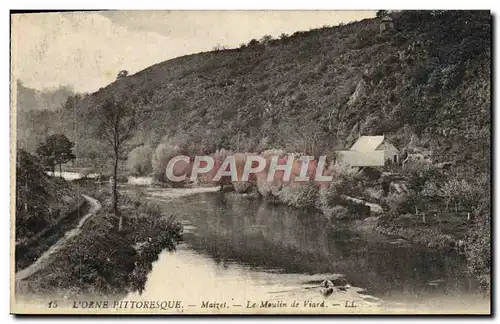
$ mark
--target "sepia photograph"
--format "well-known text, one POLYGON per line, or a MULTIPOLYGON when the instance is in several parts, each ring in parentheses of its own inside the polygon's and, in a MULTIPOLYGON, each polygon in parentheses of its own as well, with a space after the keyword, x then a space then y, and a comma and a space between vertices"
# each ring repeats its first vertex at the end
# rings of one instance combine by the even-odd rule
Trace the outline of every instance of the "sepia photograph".
POLYGON ((162 315, 381 315, 492 314, 492 13, 487 10, 379 10, 156 10, 10 11, 10 163, 11 167, 10 280, 11 314, 162 315))

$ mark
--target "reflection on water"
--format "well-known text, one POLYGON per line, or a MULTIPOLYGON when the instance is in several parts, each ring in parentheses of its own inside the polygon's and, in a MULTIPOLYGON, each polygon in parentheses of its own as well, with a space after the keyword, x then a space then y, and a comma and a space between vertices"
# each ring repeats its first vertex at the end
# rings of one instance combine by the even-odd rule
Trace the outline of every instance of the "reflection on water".
MULTIPOLYGON (((278 301, 289 302, 295 300, 301 303, 307 300, 321 302, 325 299, 321 294, 318 286, 325 276, 332 278, 340 277, 338 274, 326 274, 316 275, 281 273, 254 268, 227 260, 217 262, 206 255, 191 250, 183 244, 177 252, 162 254, 151 274, 146 285, 145 290, 141 296, 133 295, 128 299, 141 300, 178 300, 187 301, 186 306, 190 304, 199 306, 206 301, 227 301, 233 310, 244 309, 249 301, 259 303, 265 301, 274 302, 278 301)), ((344 290, 336 289, 328 299, 343 304, 347 301, 355 301, 356 305, 367 307, 378 304, 376 299, 359 293, 362 289, 353 287, 344 290)))
POLYGON ((183 245, 173 254, 163 253, 154 265, 142 296, 133 298, 169 298, 182 299, 178 294, 186 294, 192 300, 195 295, 201 301, 208 299, 234 299, 236 303, 241 303, 250 298, 280 299, 284 298, 324 300, 317 287, 323 279, 345 278, 328 299, 343 302, 349 300, 368 306, 384 304, 394 306, 403 299, 406 303, 428 303, 445 298, 458 299, 476 289, 473 281, 465 276, 465 264, 463 259, 455 255, 443 255, 413 246, 402 246, 393 244, 385 237, 353 232, 350 224, 343 223, 329 224, 325 218, 313 211, 304 211, 232 194, 207 193, 161 202, 166 211, 176 214, 183 223, 185 231, 183 245))

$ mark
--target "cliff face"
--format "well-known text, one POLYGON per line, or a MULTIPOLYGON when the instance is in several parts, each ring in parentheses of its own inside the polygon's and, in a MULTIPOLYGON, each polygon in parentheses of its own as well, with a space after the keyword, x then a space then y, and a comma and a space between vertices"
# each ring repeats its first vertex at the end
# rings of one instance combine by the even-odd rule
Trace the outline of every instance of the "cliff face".
POLYGON ((65 132, 69 137, 79 138, 77 146, 80 157, 101 152, 104 144, 92 137, 87 119, 93 106, 99 105, 107 96, 121 94, 139 107, 142 122, 130 146, 144 143, 154 147, 167 135, 191 152, 213 152, 219 147, 242 151, 257 151, 272 147, 295 151, 327 151, 352 145, 359 132, 365 135, 385 134, 399 149, 411 149, 431 155, 434 161, 454 161, 485 172, 489 168, 490 102, 491 19, 488 11, 414 11, 393 13, 394 28, 381 33, 378 19, 369 19, 340 26, 301 32, 264 42, 253 41, 237 49, 196 54, 178 58, 154 65, 134 75, 122 78, 93 94, 75 98, 74 109, 63 109, 55 116, 43 117, 51 120, 49 132, 65 132))

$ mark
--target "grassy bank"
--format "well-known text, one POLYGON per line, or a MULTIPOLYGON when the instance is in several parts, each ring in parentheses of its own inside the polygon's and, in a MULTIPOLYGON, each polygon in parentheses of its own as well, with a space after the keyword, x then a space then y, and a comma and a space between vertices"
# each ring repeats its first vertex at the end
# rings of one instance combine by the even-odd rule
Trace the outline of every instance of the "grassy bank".
POLYGON ((382 234, 393 236, 398 236, 413 243, 423 245, 429 248, 433 248, 443 250, 456 250, 463 253, 464 240, 466 239, 468 225, 466 220, 456 217, 440 220, 434 218, 428 219, 424 223, 421 217, 413 215, 403 215, 395 219, 385 216, 379 219, 376 230, 382 234))
POLYGON ((15 261, 16 270, 24 268, 36 260, 45 251, 62 237, 66 231, 74 227, 86 212, 86 202, 79 191, 70 183, 61 178, 48 176, 44 171, 37 157, 19 149, 17 153, 16 174, 16 197, 15 240, 16 244, 15 261))
POLYGON ((269 182, 258 178, 256 182, 235 187, 236 191, 242 193, 257 193, 264 199, 275 201, 297 208, 314 208, 320 210, 328 219, 345 220, 363 219, 370 216, 378 217, 376 226, 368 227, 380 234, 401 238, 408 242, 445 252, 455 251, 466 256, 470 274, 479 278, 484 287, 489 287, 490 265, 490 247, 489 232, 490 204, 489 197, 483 193, 489 192, 489 179, 480 174, 465 177, 462 169, 444 169, 434 165, 413 165, 406 168, 377 170, 351 168, 333 165, 326 171, 333 176, 333 180, 327 184, 281 182, 277 181, 269 182), (376 210, 370 208, 369 204, 375 204, 376 210))
POLYGON ((83 217, 87 214, 89 207, 88 203, 83 197, 81 200, 75 203, 73 210, 61 216, 57 223, 44 229, 28 240, 20 242, 15 246, 15 267, 16 271, 20 270, 25 268, 34 262, 46 251, 54 244, 63 237, 65 233, 76 226, 81 219, 83 217))
POLYGON ((49 266, 28 278, 24 282, 19 293, 56 296, 69 298, 87 295, 96 296, 122 296, 131 291, 142 291, 144 287, 148 274, 161 251, 165 249, 174 250, 182 235, 182 226, 170 215, 163 215, 158 207, 145 202, 138 197, 120 197, 120 210, 124 219, 123 231, 117 231, 118 217, 111 212, 109 194, 102 192, 90 192, 86 191, 101 202, 104 208, 86 222, 82 229, 81 234, 70 240, 49 266))

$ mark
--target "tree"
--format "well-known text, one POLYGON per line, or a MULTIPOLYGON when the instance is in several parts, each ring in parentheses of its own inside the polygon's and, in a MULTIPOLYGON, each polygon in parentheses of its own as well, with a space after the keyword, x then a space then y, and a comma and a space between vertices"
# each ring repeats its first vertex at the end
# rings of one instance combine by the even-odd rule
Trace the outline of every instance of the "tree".
POLYGON ((153 151, 151 147, 146 145, 145 145, 134 148, 128 155, 127 162, 127 166, 128 170, 134 174, 139 175, 144 175, 151 172, 152 169, 151 164, 151 156, 153 151))
POLYGON ((128 74, 129 74, 127 70, 122 70, 118 73, 117 78, 118 79, 123 78, 128 76, 128 74))
POLYGON ((112 95, 105 99, 103 104, 97 106, 96 116, 96 125, 97 135, 106 141, 111 146, 113 155, 112 196, 112 208, 115 215, 119 216, 119 223, 118 230, 121 231, 123 224, 122 216, 118 210, 118 191, 117 187, 118 167, 122 151, 124 147, 124 143, 132 137, 133 133, 137 126, 138 122, 136 104, 127 100, 119 95, 112 95))
POLYGON ((225 50, 228 48, 225 46, 220 44, 216 44, 212 49, 214 51, 220 51, 225 50))
POLYGON ((262 36, 260 40, 258 41, 262 44, 267 44, 271 42, 273 38, 272 37, 271 35, 266 35, 262 36))
POLYGON ((256 39, 252 39, 248 44, 247 46, 250 46, 248 47, 258 45, 259 43, 256 39))
POLYGON ((43 165, 50 168, 50 170, 54 173, 56 165, 59 165, 60 173, 61 178, 62 176, 62 164, 70 161, 76 158, 72 151, 75 143, 71 141, 63 134, 55 134, 48 137, 44 143, 40 144, 36 151, 41 160, 43 165))

